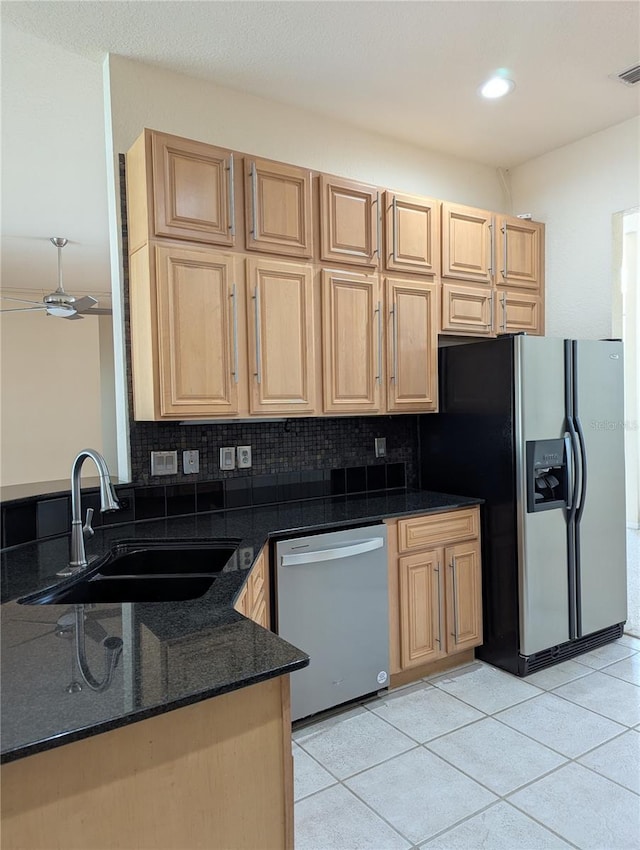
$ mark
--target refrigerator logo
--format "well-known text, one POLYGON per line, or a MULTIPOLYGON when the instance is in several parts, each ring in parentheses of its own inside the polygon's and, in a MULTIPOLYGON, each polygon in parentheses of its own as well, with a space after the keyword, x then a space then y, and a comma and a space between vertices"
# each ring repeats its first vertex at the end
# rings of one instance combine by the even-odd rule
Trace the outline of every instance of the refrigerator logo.
POLYGON ((542 456, 545 463, 553 463, 558 461, 559 459, 559 455, 557 454, 546 454, 542 456))
POLYGON ((592 420, 590 426, 593 430, 602 431, 624 430, 631 431, 636 431, 639 429, 639 425, 638 421, 627 420, 625 421, 601 420, 592 420))

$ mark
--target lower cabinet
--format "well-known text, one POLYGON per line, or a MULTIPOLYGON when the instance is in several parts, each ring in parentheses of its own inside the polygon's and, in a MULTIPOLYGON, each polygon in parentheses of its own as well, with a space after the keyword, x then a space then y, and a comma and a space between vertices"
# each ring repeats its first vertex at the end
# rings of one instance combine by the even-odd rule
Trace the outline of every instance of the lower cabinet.
POLYGON ((253 567, 245 584, 235 602, 235 610, 267 629, 270 627, 269 580, 268 545, 264 545, 253 567))
POLYGON ((390 617, 390 658, 392 675, 420 668, 482 644, 482 590, 480 552, 479 507, 474 507, 388 522, 390 617))

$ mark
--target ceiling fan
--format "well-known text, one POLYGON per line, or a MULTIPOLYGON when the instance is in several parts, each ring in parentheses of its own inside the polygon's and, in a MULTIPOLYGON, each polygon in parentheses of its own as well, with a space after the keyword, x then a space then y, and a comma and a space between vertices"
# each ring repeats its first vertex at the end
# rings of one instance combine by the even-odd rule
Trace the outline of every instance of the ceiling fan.
POLYGON ((50 240, 57 249, 58 253, 58 287, 54 292, 47 295, 39 302, 5 296, 0 296, 3 300, 33 305, 29 307, 11 308, 1 310, 0 312, 12 312, 45 311, 49 315, 73 320, 82 319, 86 315, 111 315, 111 309, 96 307, 98 300, 88 295, 78 298, 67 293, 63 286, 61 253, 68 240, 62 237, 51 237, 50 240))

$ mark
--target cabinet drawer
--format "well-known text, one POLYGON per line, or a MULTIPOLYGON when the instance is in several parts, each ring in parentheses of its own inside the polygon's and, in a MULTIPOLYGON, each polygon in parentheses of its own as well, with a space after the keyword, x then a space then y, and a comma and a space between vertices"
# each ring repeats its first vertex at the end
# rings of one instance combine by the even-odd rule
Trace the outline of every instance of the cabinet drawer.
POLYGON ((479 508, 472 508, 444 513, 411 518, 398 521, 398 552, 408 552, 435 545, 459 541, 478 536, 479 532, 479 508))

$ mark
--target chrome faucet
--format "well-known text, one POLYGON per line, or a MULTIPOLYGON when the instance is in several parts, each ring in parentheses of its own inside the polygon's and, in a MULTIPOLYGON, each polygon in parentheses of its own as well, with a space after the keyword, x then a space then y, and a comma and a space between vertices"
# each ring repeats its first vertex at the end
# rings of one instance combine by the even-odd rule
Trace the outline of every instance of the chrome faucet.
POLYGON ((71 470, 72 511, 70 561, 68 568, 59 572, 58 575, 71 575, 84 568, 88 565, 85 549, 85 539, 93 536, 94 532, 91 523, 94 509, 88 508, 84 525, 81 516, 81 492, 80 475, 82 466, 86 458, 92 459, 97 467, 100 478, 100 484, 101 512, 109 512, 119 510, 120 506, 115 494, 106 462, 102 455, 93 449, 82 449, 74 459, 71 470))

